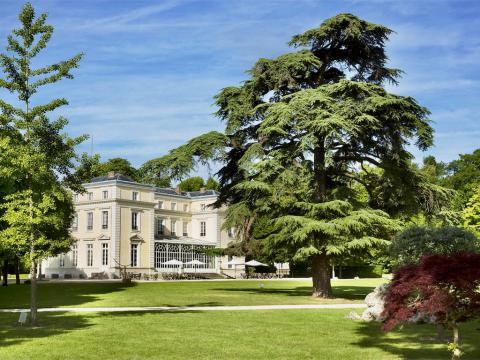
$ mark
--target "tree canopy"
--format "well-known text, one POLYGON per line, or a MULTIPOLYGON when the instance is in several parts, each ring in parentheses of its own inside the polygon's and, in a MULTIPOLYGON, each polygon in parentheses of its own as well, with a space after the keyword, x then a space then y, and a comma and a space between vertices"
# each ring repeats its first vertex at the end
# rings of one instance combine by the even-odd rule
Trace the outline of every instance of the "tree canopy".
POLYGON ((81 185, 74 173, 75 146, 85 140, 86 136, 71 138, 63 132, 67 122, 64 116, 52 121, 47 114, 69 103, 63 98, 54 99, 44 104, 33 101, 34 96, 43 86, 55 83, 63 79, 73 79, 71 71, 79 66, 83 54, 78 54, 66 60, 36 68, 32 64, 39 64, 38 60, 33 61, 46 47, 53 34, 53 26, 46 23, 47 15, 42 13, 37 17, 31 4, 26 3, 19 14, 20 27, 12 31, 8 38, 7 53, 0 54, 0 66, 4 74, 0 79, 0 87, 16 95, 19 103, 10 104, 0 98, 0 171, 14 181, 3 201, 0 214, 4 225, 0 237, 0 241, 24 255, 28 253, 30 266, 31 290, 31 323, 35 324, 37 319, 36 292, 37 264, 43 258, 65 251, 72 240, 68 233, 73 213, 73 207, 71 197, 65 189, 81 190, 81 185))
POLYGON ((418 263, 422 256, 437 254, 445 255, 463 252, 478 252, 480 249, 480 245, 479 241, 474 234, 464 229, 457 227, 442 227, 412 226, 397 234, 390 245, 390 255, 395 264, 399 266, 418 263))
POLYGON ((204 164, 213 159, 222 163, 219 173, 220 198, 216 205, 229 204, 227 222, 241 230, 243 241, 250 241, 261 233, 266 249, 278 254, 275 248, 289 249, 291 256, 308 258, 313 263, 314 295, 329 297, 331 293, 328 270, 329 258, 377 246, 385 246, 399 225, 390 218, 407 209, 413 213, 422 210, 432 212, 444 203, 449 194, 437 185, 429 183, 427 178, 412 165, 413 156, 407 150, 407 145, 414 145, 423 151, 432 145, 433 137, 428 110, 411 97, 396 95, 385 91, 383 83, 397 83, 401 70, 388 68, 385 44, 392 31, 384 26, 368 22, 351 14, 340 14, 322 22, 320 26, 293 37, 289 44, 297 49, 273 59, 260 58, 249 71, 249 78, 240 85, 224 88, 216 95, 217 115, 225 124, 225 133, 212 132, 193 139, 165 156, 146 163, 143 168, 149 175, 179 177, 189 173, 198 163, 204 164), (253 231, 260 219, 269 221, 268 231, 253 231))

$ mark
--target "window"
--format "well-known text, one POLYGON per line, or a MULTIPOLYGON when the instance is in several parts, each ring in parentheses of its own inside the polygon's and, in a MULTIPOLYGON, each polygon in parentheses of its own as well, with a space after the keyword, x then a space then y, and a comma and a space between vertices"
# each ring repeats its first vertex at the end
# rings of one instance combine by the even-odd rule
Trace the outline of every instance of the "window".
POLYGON ((87 266, 89 267, 93 266, 93 244, 87 244, 87 266))
POLYGON ((102 191, 102 198, 104 199, 108 199, 108 191, 106 190, 104 191, 102 191))
POLYGON ((176 236, 176 220, 171 220, 171 234, 172 236, 176 236))
POLYGON ((76 244, 75 243, 72 247, 72 265, 76 267, 78 263, 78 245, 76 244))
POLYGON ((138 244, 131 244, 130 253, 131 262, 131 266, 134 267, 138 266, 138 244))
POLYGON ((78 202, 79 196, 78 194, 74 194, 73 197, 74 201, 77 202, 78 202))
POLYGON ((139 193, 137 191, 133 191, 132 194, 132 200, 137 201, 139 200, 139 193))
POLYGON ((183 221, 182 226, 182 228, 183 236, 188 236, 188 223, 187 221, 183 221))
POLYGON ((205 237, 206 235, 206 223, 205 221, 201 221, 200 224, 200 235, 201 237, 205 237))
POLYGON ((233 260, 233 256, 229 255, 228 256, 228 261, 227 265, 228 263, 228 268, 231 269, 233 268, 233 265, 229 263, 233 260))
POLYGON ((200 205, 201 211, 206 211, 207 209, 207 205, 206 204, 202 204, 200 205))
POLYGON ((139 213, 137 212, 132 212, 131 226, 132 230, 139 230, 139 213))
POLYGON ((87 230, 93 230, 93 212, 88 212, 87 215, 87 230))
POLYGON ((59 267, 64 267, 65 265, 65 260, 64 255, 60 255, 59 258, 59 267))
POLYGON ((73 218, 72 225, 72 231, 77 231, 78 229, 78 215, 79 214, 75 213, 73 218))
POLYGON ((102 264, 103 266, 107 266, 108 264, 108 243, 102 243, 102 264))
POLYGON ((164 235, 165 231, 165 220, 163 219, 157 219, 157 234, 160 235, 164 235))
POLYGON ((93 192, 89 192, 88 195, 88 200, 93 200, 93 192))
POLYGON ((171 204, 171 210, 176 210, 177 208, 177 204, 173 202, 171 204))
POLYGON ((233 238, 234 236, 234 228, 232 227, 233 228, 229 228, 227 231, 227 233, 228 237, 233 238))
POLYGON ((188 212, 188 205, 186 204, 183 205, 183 210, 184 212, 188 212))
POLYGON ((159 201, 158 204, 158 208, 160 209, 164 209, 164 202, 163 201, 159 201))
POLYGON ((102 229, 108 229, 108 211, 102 211, 102 229))

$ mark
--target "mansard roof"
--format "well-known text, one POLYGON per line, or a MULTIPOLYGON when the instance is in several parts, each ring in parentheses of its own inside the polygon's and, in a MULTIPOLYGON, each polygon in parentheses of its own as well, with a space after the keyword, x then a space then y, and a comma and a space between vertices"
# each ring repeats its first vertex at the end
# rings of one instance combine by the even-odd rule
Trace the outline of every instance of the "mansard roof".
POLYGON ((91 183, 104 182, 104 181, 117 180, 132 182, 134 182, 134 180, 128 176, 118 173, 114 173, 116 174, 110 175, 100 176, 96 177, 91 180, 91 183))

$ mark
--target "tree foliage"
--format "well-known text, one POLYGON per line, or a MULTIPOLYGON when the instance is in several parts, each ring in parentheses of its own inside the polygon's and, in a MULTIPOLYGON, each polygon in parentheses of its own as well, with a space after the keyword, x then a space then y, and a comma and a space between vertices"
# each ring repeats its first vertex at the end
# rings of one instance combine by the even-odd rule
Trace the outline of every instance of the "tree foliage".
POLYGON ((464 226, 474 232, 480 237, 480 186, 479 184, 472 197, 469 200, 466 205, 466 207, 463 212, 464 226))
POLYGON ((329 279, 329 259, 334 256, 386 244, 389 234, 396 231, 398 225, 389 218, 407 209, 431 211, 439 206, 448 195, 444 190, 431 184, 412 165, 413 157, 406 148, 413 143, 423 151, 432 145, 433 135, 428 118, 429 112, 412 98, 388 93, 382 86, 387 82, 396 83, 402 71, 387 67, 385 44, 392 31, 384 26, 368 22, 350 14, 339 14, 323 22, 320 26, 293 37, 290 43, 296 50, 273 59, 259 59, 249 71, 249 78, 240 85, 224 88, 216 95, 217 115, 225 124, 225 135, 216 133, 212 143, 212 133, 196 138, 162 158, 153 160, 147 167, 155 164, 162 174, 168 173, 177 176, 192 170, 197 162, 206 162, 214 153, 223 164, 219 171, 220 196, 216 206, 228 204, 230 213, 240 216, 227 216, 227 220, 241 232, 243 241, 254 240, 256 222, 266 218, 272 222, 268 232, 261 232, 265 242, 265 250, 276 254, 275 248, 289 249, 291 256, 309 258, 312 263, 315 295, 328 297, 332 295, 329 279), (367 166, 378 168, 378 172, 369 172, 367 166))
POLYGON ((458 253, 451 255, 431 255, 423 257, 420 263, 402 267, 395 271, 393 280, 388 288, 385 300, 385 308, 383 314, 384 329, 388 331, 400 324, 408 323, 410 319, 417 317, 429 320, 453 330, 453 342, 450 347, 453 351, 453 358, 457 359, 460 355, 458 329, 458 323, 480 317, 480 259, 480 254, 466 253, 458 253))
POLYGON ((437 254, 444 255, 455 254, 461 252, 478 252, 480 248, 479 242, 475 235, 464 229, 457 227, 439 227, 439 228, 424 226, 413 226, 404 230, 396 235, 391 244, 389 249, 390 255, 393 261, 397 266, 401 266, 411 264, 417 264, 423 256, 437 254))
POLYGON ((97 154, 90 156, 84 152, 80 157, 78 166, 76 168, 75 174, 78 180, 83 183, 90 182, 95 177, 104 176, 111 172, 119 173, 127 176, 131 178, 135 181, 140 181, 141 179, 138 170, 134 167, 131 164, 127 159, 116 157, 103 162, 100 161, 100 155, 97 154))
POLYGON ((179 186, 182 191, 197 191, 204 187, 205 183, 203 178, 198 176, 194 177, 191 177, 186 179, 179 183, 179 186))
POLYGON ((8 37, 7 53, 0 54, 0 66, 5 77, 0 78, 0 87, 16 95, 18 99, 18 104, 10 104, 0 98, 1 171, 16 180, 12 192, 4 198, 2 220, 5 225, 0 240, 22 251, 28 251, 30 265, 31 289, 31 323, 36 324, 36 270, 38 261, 45 257, 65 250, 70 240, 68 234, 73 208, 65 190, 66 186, 77 191, 82 188, 73 172, 75 155, 75 146, 85 140, 86 136, 71 138, 62 132, 68 122, 63 116, 53 121, 48 117, 49 113, 67 104, 67 100, 63 98, 54 99, 44 104, 33 103, 33 97, 43 86, 58 82, 62 79, 73 79, 72 70, 78 67, 83 54, 78 54, 69 59, 37 68, 33 67, 34 59, 47 45, 53 33, 53 26, 46 24, 47 14, 41 14, 37 17, 31 4, 26 3, 19 14, 20 28, 14 29, 8 37), (8 146, 6 153, 13 152, 14 156, 8 159, 2 151, 8 146))
POLYGON ((443 185, 456 190, 458 193, 456 200, 456 207, 461 210, 473 195, 476 189, 480 184, 480 149, 478 149, 469 154, 460 154, 458 159, 451 162, 447 165, 446 171, 446 175, 443 181, 443 185))
POLYGON ((208 166, 210 161, 222 160, 228 139, 224 134, 218 132, 212 131, 191 140, 186 144, 170 151, 167 155, 148 161, 139 169, 140 175, 144 182, 155 184, 160 187, 167 181, 176 180, 180 180, 192 172, 195 168, 197 163, 208 166))

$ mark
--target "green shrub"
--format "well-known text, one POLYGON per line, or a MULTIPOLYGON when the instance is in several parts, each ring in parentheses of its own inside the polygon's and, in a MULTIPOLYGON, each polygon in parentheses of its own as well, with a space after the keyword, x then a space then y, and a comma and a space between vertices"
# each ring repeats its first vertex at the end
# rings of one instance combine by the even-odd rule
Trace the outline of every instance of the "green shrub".
POLYGON ((479 252, 479 242, 475 235, 469 231, 462 228, 454 227, 438 227, 440 228, 421 226, 413 226, 397 234, 391 244, 389 251, 392 260, 396 266, 418 263, 421 257, 425 255, 442 254, 452 254, 460 252, 479 252))

